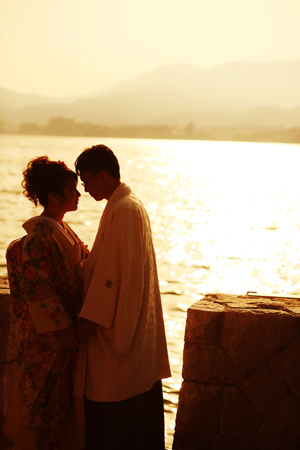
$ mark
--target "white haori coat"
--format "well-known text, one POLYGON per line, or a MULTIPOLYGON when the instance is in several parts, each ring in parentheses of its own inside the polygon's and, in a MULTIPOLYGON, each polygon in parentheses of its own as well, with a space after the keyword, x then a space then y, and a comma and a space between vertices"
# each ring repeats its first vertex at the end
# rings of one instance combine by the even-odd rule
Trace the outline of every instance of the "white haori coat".
POLYGON ((74 396, 85 396, 91 400, 101 402, 124 400, 150 390, 155 382, 171 375, 170 371, 155 255, 149 218, 144 206, 127 185, 122 183, 112 194, 103 213, 92 250, 84 265, 84 285, 85 297, 80 316, 98 324, 95 336, 80 346, 75 379, 74 396))

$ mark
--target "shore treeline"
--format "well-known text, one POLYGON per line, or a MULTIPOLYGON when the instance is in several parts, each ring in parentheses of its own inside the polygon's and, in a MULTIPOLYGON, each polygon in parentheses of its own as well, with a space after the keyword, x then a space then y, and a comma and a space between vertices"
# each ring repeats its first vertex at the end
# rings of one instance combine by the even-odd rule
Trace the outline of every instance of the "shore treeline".
POLYGON ((31 135, 79 136, 86 137, 109 137, 132 138, 163 139, 179 139, 202 140, 232 141, 265 142, 300 143, 300 127, 287 129, 278 127, 266 128, 248 125, 243 125, 232 127, 196 127, 192 121, 184 127, 165 125, 141 125, 107 126, 95 124, 88 122, 76 122, 74 119, 57 116, 49 119, 47 125, 40 125, 33 123, 23 123, 18 126, 12 126, 4 123, 0 123, 0 133, 31 135))

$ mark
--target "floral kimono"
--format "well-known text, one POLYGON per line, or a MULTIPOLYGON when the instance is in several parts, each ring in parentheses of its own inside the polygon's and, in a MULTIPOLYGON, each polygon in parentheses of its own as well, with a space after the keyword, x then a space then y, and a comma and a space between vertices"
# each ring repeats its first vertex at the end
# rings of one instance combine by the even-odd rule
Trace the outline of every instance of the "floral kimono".
POLYGON ((69 350, 63 350, 56 331, 66 329, 72 324, 76 324, 78 315, 82 302, 82 291, 81 282, 77 279, 76 270, 87 249, 67 224, 60 225, 55 220, 41 216, 30 219, 23 226, 28 234, 10 244, 7 250, 7 265, 18 346, 18 376, 9 408, 6 417, 4 432, 15 444, 15 449, 34 450, 57 450, 68 449, 73 450, 83 448, 84 444, 79 439, 84 436, 81 430, 84 425, 83 419, 75 426, 71 424, 75 414, 82 413, 76 407, 72 393, 74 368, 76 361, 76 352, 69 350), (75 441, 70 444, 70 436, 75 441))

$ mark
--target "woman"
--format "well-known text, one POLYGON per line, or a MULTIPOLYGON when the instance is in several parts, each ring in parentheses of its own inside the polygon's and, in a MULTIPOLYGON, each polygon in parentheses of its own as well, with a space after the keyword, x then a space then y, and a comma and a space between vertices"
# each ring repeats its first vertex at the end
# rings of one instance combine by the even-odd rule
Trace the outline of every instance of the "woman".
POLYGON ((50 161, 46 155, 30 161, 25 171, 22 184, 25 196, 36 205, 40 204, 44 209, 40 216, 34 217, 23 224, 27 235, 11 243, 7 250, 7 265, 18 343, 19 367, 17 380, 6 418, 4 434, 15 443, 14 449, 35 450, 56 450, 67 449, 74 450, 83 448, 82 441, 83 420, 74 425, 74 418, 81 414, 81 405, 74 404, 75 399, 72 395, 74 365, 76 361, 76 342, 75 327, 82 300, 81 284, 77 278, 76 271, 78 265, 88 251, 83 243, 63 220, 65 213, 77 210, 80 194, 77 189, 77 175, 62 162, 50 161))

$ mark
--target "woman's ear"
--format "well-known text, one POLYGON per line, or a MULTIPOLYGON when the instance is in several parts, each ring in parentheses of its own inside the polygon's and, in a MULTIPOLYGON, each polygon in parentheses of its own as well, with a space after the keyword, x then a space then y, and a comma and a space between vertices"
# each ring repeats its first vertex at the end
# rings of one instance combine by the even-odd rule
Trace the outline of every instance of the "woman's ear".
POLYGON ((48 204, 52 204, 54 206, 58 206, 63 200, 63 196, 61 194, 53 193, 49 193, 48 196, 48 204))

